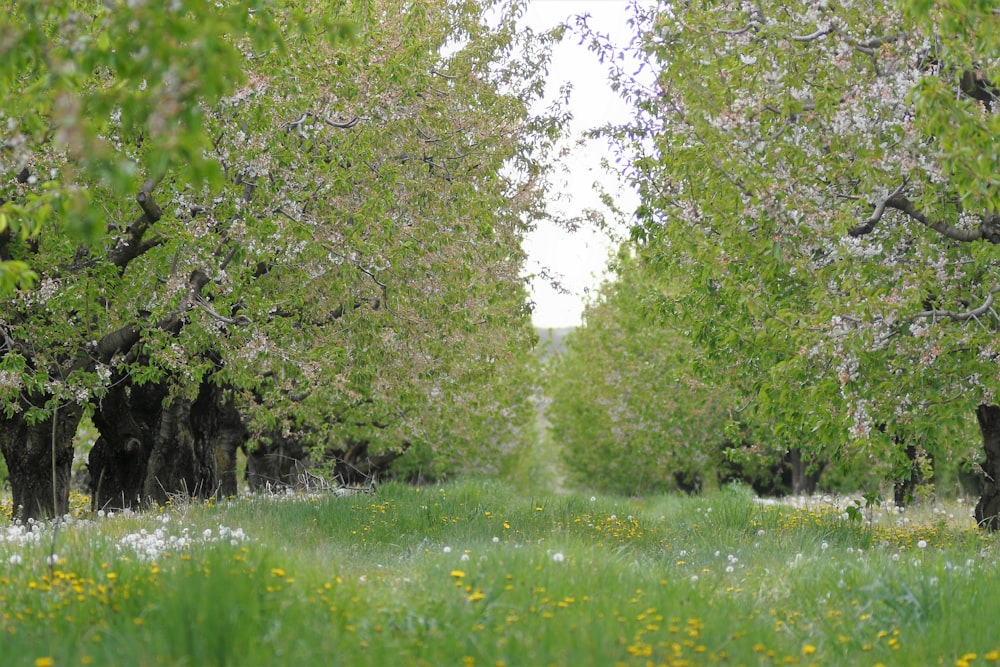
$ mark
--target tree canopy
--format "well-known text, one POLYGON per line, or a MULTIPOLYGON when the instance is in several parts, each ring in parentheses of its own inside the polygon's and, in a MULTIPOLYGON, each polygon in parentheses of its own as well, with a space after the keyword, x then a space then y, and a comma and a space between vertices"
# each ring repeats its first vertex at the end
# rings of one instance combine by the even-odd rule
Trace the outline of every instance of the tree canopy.
POLYGON ((650 315, 647 296, 653 284, 668 290, 661 273, 649 270, 649 265, 633 253, 632 244, 624 244, 613 264, 614 278, 602 285, 595 300, 585 308, 583 325, 565 338, 565 348, 547 368, 549 405, 547 412, 553 438, 563 450, 566 467, 587 487, 629 495, 679 487, 692 492, 700 488, 702 475, 717 469, 728 414, 734 401, 723 385, 709 386, 692 371, 698 354, 690 340, 669 322, 650 315))
POLYGON ((919 441, 933 447, 963 450, 967 442, 946 442, 962 432, 973 414, 988 422, 998 387, 996 329, 998 213, 997 82, 1000 63, 1000 15, 990 3, 844 1, 783 3, 674 2, 634 6, 635 39, 622 55, 593 28, 588 33, 592 46, 604 55, 617 89, 636 107, 633 121, 606 130, 626 159, 626 175, 642 197, 633 234, 650 266, 670 277, 674 290, 662 293, 654 283, 644 296, 659 318, 673 322, 707 353, 703 377, 726 379, 745 389, 750 408, 776 441, 827 457, 858 456, 876 461, 898 457, 899 443, 919 441))
POLYGON ((64 503, 72 434, 84 410, 92 410, 101 435, 89 465, 96 499, 129 505, 176 492, 232 492, 232 451, 292 439, 318 459, 365 473, 409 450, 411 474, 435 476, 464 469, 490 469, 525 442, 533 414, 530 405, 532 332, 522 270, 521 236, 543 212, 545 160, 565 121, 558 107, 542 117, 528 111, 541 92, 548 45, 559 36, 517 29, 518 4, 481 5, 461 2, 337 2, 212 3, 196 1, 167 3, 21 3, 3 21, 0 68, 5 90, 24 89, 25 96, 4 95, 2 249, 6 302, 0 323, 1 435, 15 496, 25 516, 50 511, 64 503))

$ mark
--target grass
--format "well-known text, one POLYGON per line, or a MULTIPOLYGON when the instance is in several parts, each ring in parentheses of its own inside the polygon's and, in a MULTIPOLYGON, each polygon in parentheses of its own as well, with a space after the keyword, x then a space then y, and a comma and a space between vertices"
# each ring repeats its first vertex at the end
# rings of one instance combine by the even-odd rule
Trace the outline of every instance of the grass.
POLYGON ((737 488, 697 498, 666 496, 636 500, 573 494, 532 493, 489 481, 473 480, 428 489, 386 484, 376 495, 279 499, 247 497, 213 505, 184 505, 159 513, 89 518, 81 507, 77 518, 59 528, 0 525, 0 637, 4 665, 278 665, 311 664, 479 665, 987 665, 1000 659, 1000 643, 991 624, 1000 611, 995 539, 974 529, 967 505, 935 505, 901 515, 880 509, 865 522, 849 522, 834 500, 799 507, 762 504, 737 488))

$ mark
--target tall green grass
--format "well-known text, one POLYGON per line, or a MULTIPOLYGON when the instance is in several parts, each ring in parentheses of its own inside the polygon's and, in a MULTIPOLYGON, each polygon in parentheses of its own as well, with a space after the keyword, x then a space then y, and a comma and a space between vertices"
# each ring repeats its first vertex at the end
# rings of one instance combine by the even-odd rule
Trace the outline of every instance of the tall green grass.
POLYGON ((488 665, 812 665, 986 664, 1000 657, 1000 639, 991 628, 1000 609, 1000 580, 995 569, 995 539, 975 531, 966 517, 950 522, 908 522, 889 514, 872 523, 847 521, 837 508, 764 506, 741 489, 727 489, 701 498, 663 497, 640 499, 524 491, 483 479, 430 487, 384 485, 376 495, 291 499, 242 498, 214 506, 186 505, 162 514, 104 517, 44 531, 38 542, 0 541, 0 651, 3 665, 292 665, 297 664, 488 665), (190 539, 149 556, 127 545, 157 531, 190 539), (226 527, 243 529, 249 539, 233 539, 226 527))

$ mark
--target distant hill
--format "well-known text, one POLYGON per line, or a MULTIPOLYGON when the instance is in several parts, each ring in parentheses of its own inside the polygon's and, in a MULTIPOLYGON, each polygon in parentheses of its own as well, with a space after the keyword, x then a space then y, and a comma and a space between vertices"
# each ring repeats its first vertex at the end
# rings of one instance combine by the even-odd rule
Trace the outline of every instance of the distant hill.
POLYGON ((563 338, 577 327, 543 328, 535 328, 540 340, 538 348, 542 357, 547 357, 559 353, 564 349, 563 342, 563 338))

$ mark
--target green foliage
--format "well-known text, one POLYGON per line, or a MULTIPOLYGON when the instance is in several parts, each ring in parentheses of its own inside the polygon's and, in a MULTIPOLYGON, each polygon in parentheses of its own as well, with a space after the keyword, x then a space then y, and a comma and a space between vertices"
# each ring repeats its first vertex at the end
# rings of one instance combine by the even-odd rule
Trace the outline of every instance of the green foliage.
POLYGON ((589 488, 628 494, 675 488, 675 476, 691 479, 709 474, 718 455, 713 444, 721 442, 727 407, 727 389, 704 384, 691 375, 691 364, 697 363, 698 351, 670 322, 661 322, 649 316, 649 294, 672 288, 644 269, 642 258, 632 256, 630 246, 624 246, 616 263, 617 279, 602 286, 597 300, 586 308, 584 326, 565 337, 565 350, 550 362, 548 390, 551 402, 547 410, 553 440, 563 449, 567 467, 575 474, 578 482, 589 488))
POLYGON ((851 521, 860 523, 864 519, 867 513, 870 522, 873 520, 873 514, 875 509, 881 506, 883 500, 877 491, 871 491, 864 494, 862 498, 853 500, 855 504, 847 506, 845 511, 851 521))
POLYGON ((692 368, 708 384, 724 378, 748 422, 777 450, 797 447, 819 460, 865 465, 893 462, 902 443, 920 442, 941 459, 964 454, 977 404, 995 402, 998 385, 993 278, 996 271, 997 152, 988 149, 1000 128, 996 90, 1000 16, 989 3, 896 3, 872 0, 852 3, 789 2, 779 8, 718 2, 645 5, 634 10, 635 41, 621 52, 608 44, 597 29, 583 32, 603 57, 621 94, 636 105, 633 122, 604 130, 628 160, 626 175, 641 197, 634 234, 646 272, 660 277, 645 296, 654 317, 679 329, 700 352, 692 368))
POLYGON ((163 384, 171 400, 194 398, 205 381, 224 387, 239 407, 254 445, 279 435, 300 437, 320 458, 353 442, 366 442, 372 455, 411 447, 399 474, 437 477, 463 470, 497 471, 533 438, 534 335, 522 275, 521 236, 544 214, 543 185, 548 155, 566 119, 560 108, 538 117, 527 110, 541 93, 549 48, 558 35, 518 30, 518 3, 385 2, 191 2, 167 3, 19 3, 0 25, 0 83, 26 92, 2 97, 0 139, 17 149, 3 154, 0 169, 9 176, 0 190, 0 256, 13 258, 0 271, 5 300, 0 364, 12 373, 0 383, 2 406, 9 419, 45 420, 59 400, 83 404, 103 398, 113 386, 163 384))
POLYGON ((33 0, 17 4, 0 22, 4 39, 0 47, 0 89, 19 93, 5 96, 2 111, 4 144, 15 149, 5 153, 2 170, 10 175, 29 170, 21 184, 38 186, 28 197, 8 187, 0 194, 4 202, 0 232, 8 228, 24 237, 36 237, 50 220, 71 238, 96 242, 104 232, 104 220, 85 182, 103 183, 120 195, 136 191, 143 173, 162 174, 172 164, 196 184, 206 179, 219 184, 220 173, 208 153, 211 144, 204 123, 204 109, 233 91, 245 77, 240 47, 262 50, 281 48, 279 31, 267 4, 254 2, 213 3, 202 0, 134 4, 76 2, 56 3, 33 0), (59 150, 65 161, 47 173, 36 168, 37 151, 59 150))

